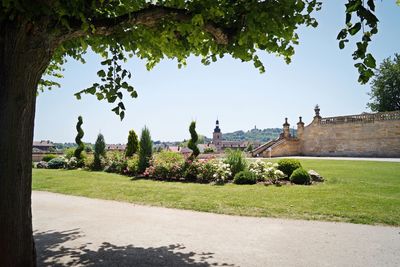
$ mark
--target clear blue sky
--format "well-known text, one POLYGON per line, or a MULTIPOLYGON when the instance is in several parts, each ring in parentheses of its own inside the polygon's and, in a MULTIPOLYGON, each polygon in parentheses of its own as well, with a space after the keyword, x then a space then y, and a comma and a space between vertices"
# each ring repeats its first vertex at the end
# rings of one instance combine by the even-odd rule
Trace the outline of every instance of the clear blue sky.
MULTIPOLYGON (((133 58, 125 65, 133 74, 131 82, 137 90, 139 95, 138 99, 124 99, 127 110, 125 119, 121 122, 115 114, 110 111, 113 106, 105 102, 101 102, 91 95, 83 96, 79 102, 72 94, 89 86, 97 80, 96 72, 100 69, 100 57, 91 53, 87 53, 87 65, 70 60, 65 66, 65 78, 61 80, 61 88, 39 94, 37 101, 34 140, 48 139, 57 142, 73 142, 76 134, 75 126, 79 115, 83 116, 84 141, 93 143, 98 133, 102 132, 107 143, 126 143, 128 131, 132 128, 139 134, 143 126, 147 125, 151 132, 153 140, 171 141, 189 138, 188 126, 192 120, 197 120, 197 132, 210 137, 217 117, 220 121, 222 132, 252 129, 256 124, 257 128, 281 127, 285 117, 289 117, 289 123, 293 126, 298 122, 298 116, 303 116, 303 121, 307 124, 312 120, 314 104, 320 104, 322 117, 360 113, 365 111, 370 85, 359 85, 357 81, 358 73, 354 67, 351 55, 354 49, 355 40, 343 50, 339 50, 336 38, 337 34, 344 23, 344 0, 340 1, 325 1, 321 10, 316 16, 319 22, 318 28, 303 28, 299 31, 300 43, 290 65, 286 65, 282 59, 262 52, 261 57, 266 67, 266 73, 260 74, 251 63, 243 63, 228 56, 221 60, 208 66, 201 65, 199 58, 191 57, 186 68, 178 69, 176 62, 165 60, 149 72, 145 69, 144 62, 133 58)), ((378 35, 374 38, 370 48, 378 62, 400 52, 400 7, 395 4, 395 0, 377 1, 377 14, 380 21, 378 35)))

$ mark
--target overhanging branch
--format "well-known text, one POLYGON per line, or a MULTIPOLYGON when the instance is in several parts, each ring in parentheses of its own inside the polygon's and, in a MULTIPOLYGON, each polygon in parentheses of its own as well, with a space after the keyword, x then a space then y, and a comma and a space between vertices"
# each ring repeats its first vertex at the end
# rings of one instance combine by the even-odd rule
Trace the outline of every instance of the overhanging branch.
MULTIPOLYGON (((187 11, 188 10, 169 7, 165 7, 152 5, 140 10, 113 18, 93 19, 88 22, 95 27, 94 35, 111 35, 119 30, 129 27, 138 26, 154 27, 160 23, 163 19, 170 19, 179 22, 190 22, 194 15, 187 11)), ((205 22, 203 27, 204 31, 212 35, 216 42, 224 45, 228 44, 230 34, 227 29, 224 29, 211 22, 205 22)), ((78 20, 70 21, 71 30, 61 38, 60 43, 75 38, 93 34, 82 29, 82 22, 78 20)))

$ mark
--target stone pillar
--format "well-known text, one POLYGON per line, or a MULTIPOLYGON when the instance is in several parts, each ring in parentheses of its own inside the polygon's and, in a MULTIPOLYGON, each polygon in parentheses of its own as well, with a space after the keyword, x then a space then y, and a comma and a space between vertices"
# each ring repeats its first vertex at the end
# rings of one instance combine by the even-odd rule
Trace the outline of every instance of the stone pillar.
POLYGON ((318 104, 317 104, 314 109, 315 113, 314 120, 313 118, 313 123, 316 122, 314 123, 319 123, 321 122, 320 109, 318 104))
POLYGON ((283 137, 285 138, 289 138, 290 136, 290 124, 288 122, 288 118, 285 118, 285 123, 283 125, 283 137))
POLYGON ((302 118, 301 115, 299 118, 299 122, 297 124, 297 135, 299 139, 302 139, 304 130, 304 122, 302 122, 302 118))

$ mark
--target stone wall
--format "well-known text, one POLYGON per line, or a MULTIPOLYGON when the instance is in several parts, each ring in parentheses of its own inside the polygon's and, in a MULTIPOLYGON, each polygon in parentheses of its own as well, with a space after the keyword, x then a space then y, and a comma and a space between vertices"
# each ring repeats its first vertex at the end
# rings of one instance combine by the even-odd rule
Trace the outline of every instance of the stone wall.
POLYGON ((327 118, 315 117, 313 122, 309 125, 305 127, 300 141, 299 154, 310 156, 349 156, 372 157, 400 157, 400 112, 389 112, 385 113, 365 114, 327 118))
POLYGON ((265 157, 273 157, 290 156, 294 156, 299 155, 299 147, 300 143, 298 139, 296 138, 289 138, 285 139, 282 139, 277 142, 268 149, 267 149, 262 152, 262 156, 265 157))

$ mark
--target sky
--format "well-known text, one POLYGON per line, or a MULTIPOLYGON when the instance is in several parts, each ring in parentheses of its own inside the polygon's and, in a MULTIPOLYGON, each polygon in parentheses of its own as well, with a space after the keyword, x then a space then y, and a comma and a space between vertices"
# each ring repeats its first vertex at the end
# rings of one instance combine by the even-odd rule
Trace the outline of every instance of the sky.
MULTIPOLYGON (((190 138, 188 128, 191 121, 195 119, 198 133, 211 137, 215 124, 215 119, 219 119, 222 132, 230 132, 238 130, 248 130, 256 127, 260 129, 281 127, 286 116, 292 128, 296 124, 300 115, 306 124, 310 123, 314 114, 314 106, 319 103, 322 117, 357 114, 368 111, 366 105, 369 100, 370 85, 361 85, 357 82, 358 74, 351 56, 357 39, 352 39, 343 51, 339 49, 336 37, 344 23, 344 0, 336 1, 323 1, 322 10, 314 14, 320 25, 316 28, 299 28, 300 43, 296 48, 291 64, 287 65, 282 58, 264 52, 259 55, 266 68, 266 72, 262 74, 250 63, 244 63, 228 56, 208 66, 201 65, 200 58, 192 57, 188 59, 188 66, 178 70, 176 61, 164 60, 150 71, 146 70, 144 61, 135 58, 129 59, 125 67, 132 72, 131 84, 137 89, 139 97, 135 99, 125 98, 126 116, 122 122, 111 110, 114 106, 89 95, 83 95, 82 100, 76 100, 74 93, 90 86, 99 79, 95 73, 101 68, 99 56, 89 52, 86 56, 86 65, 72 60, 65 65, 64 78, 60 80, 61 87, 40 94, 37 99, 34 140, 50 140, 54 142, 73 142, 76 135, 75 125, 80 114, 83 118, 84 142, 94 143, 99 132, 104 135, 107 143, 126 143, 129 130, 134 129, 139 135, 142 128, 146 125, 150 130, 153 140, 170 141, 177 141, 190 138)), ((377 15, 380 20, 378 34, 374 37, 369 49, 375 57, 378 64, 384 59, 400 52, 400 7, 395 4, 395 0, 377 1, 377 15)))

